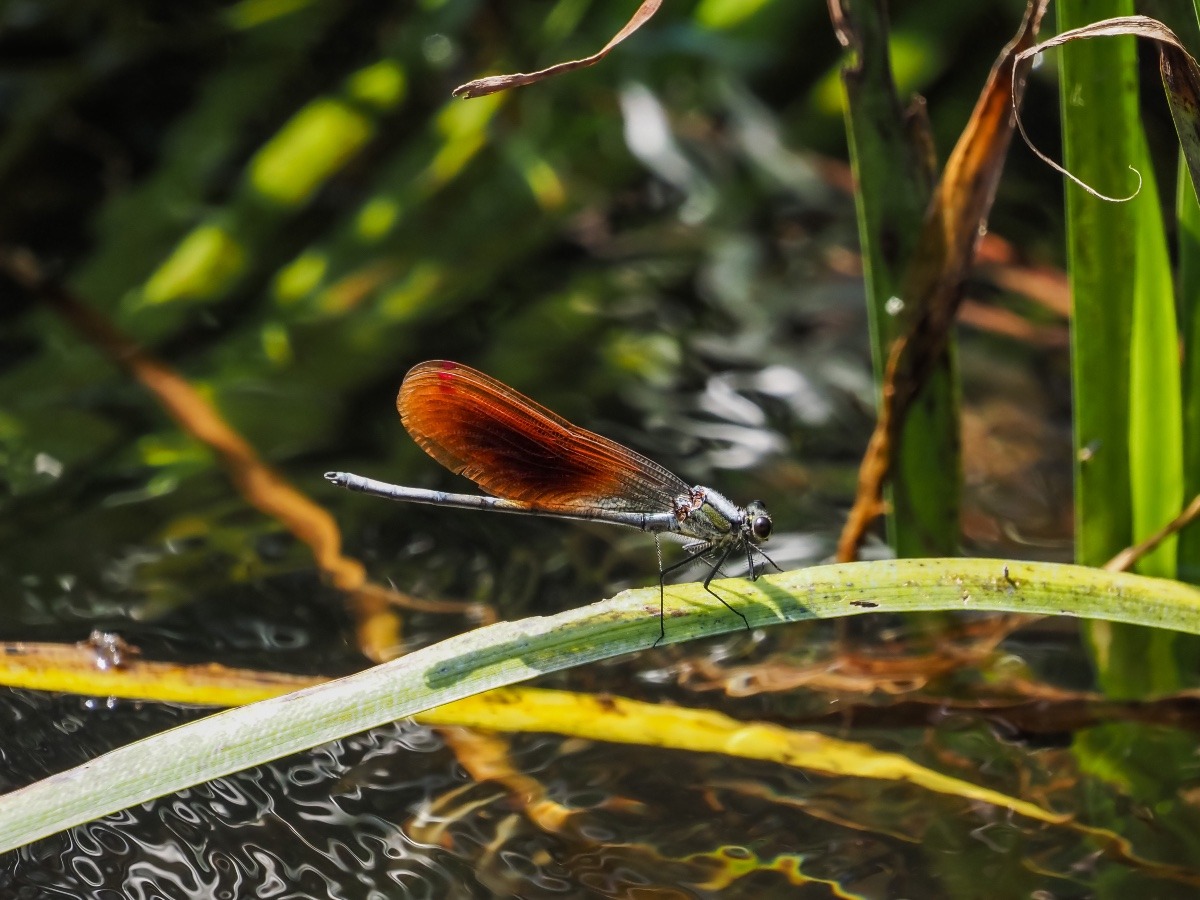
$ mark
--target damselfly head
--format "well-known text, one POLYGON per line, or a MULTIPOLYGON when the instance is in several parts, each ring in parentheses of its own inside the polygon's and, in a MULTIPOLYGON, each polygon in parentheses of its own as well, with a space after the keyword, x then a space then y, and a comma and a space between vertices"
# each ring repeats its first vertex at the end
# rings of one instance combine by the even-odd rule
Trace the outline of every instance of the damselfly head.
POLYGON ((756 545, 765 541, 770 537, 773 529, 773 522, 763 502, 758 500, 753 500, 745 508, 746 517, 744 527, 749 540, 756 545))

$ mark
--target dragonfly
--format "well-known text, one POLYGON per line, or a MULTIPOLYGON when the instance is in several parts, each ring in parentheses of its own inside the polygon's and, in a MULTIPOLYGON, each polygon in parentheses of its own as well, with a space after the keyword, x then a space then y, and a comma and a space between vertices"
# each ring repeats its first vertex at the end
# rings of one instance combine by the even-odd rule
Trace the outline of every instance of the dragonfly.
POLYGON ((654 535, 658 554, 660 599, 658 645, 665 637, 665 580, 670 573, 701 559, 713 562, 702 587, 750 627, 747 618, 711 588, 711 582, 731 556, 744 554, 752 581, 758 577, 754 554, 780 569, 760 547, 771 535, 774 523, 762 500, 739 506, 712 488, 689 484, 652 460, 612 440, 579 427, 499 381, 464 364, 445 360, 430 360, 414 366, 404 378, 395 402, 403 424, 416 443, 444 467, 473 481, 487 494, 460 494, 398 485, 346 472, 327 472, 324 477, 334 484, 358 492, 399 501, 538 516, 611 523, 635 528, 654 535), (664 568, 659 537, 683 541, 685 558, 664 568))

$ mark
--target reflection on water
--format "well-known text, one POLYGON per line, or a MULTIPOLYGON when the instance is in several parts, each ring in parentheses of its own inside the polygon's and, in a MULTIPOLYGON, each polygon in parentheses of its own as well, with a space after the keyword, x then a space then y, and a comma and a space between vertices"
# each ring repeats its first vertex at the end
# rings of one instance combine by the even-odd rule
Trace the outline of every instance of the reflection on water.
MULTIPOLYGON (((557 801, 576 811, 561 833, 541 832, 518 814, 514 799, 496 785, 470 783, 429 730, 399 723, 252 771, 229 777, 58 835, 19 852, 6 869, 9 890, 36 888, 55 896, 194 897, 578 896, 582 890, 612 896, 691 883, 694 889, 676 887, 679 896, 705 896, 702 886, 721 870, 708 859, 714 837, 743 863, 764 865, 783 856, 802 861, 808 879, 830 879, 869 896, 930 895, 937 882, 911 867, 912 828, 935 835, 937 817, 951 813, 956 803, 911 803, 899 789, 837 781, 710 757, 682 760, 668 751, 632 751, 592 745, 563 756, 560 740, 516 739, 511 757, 523 770, 537 775, 557 801), (637 796, 638 804, 624 809, 613 800, 637 796)), ((975 852, 1016 841, 1038 842, 1039 832, 1011 821, 990 823, 975 852)), ((934 837, 926 852, 967 852, 956 836, 934 837)), ((756 896, 753 885, 739 884, 734 895, 756 896)))
POLYGON ((447 850, 414 845, 401 830, 408 809, 452 784, 456 778, 437 741, 425 728, 399 724, 325 746, 307 755, 203 785, 146 807, 126 811, 49 839, 21 852, 10 883, 83 897, 106 890, 123 897, 174 897, 315 896, 385 897, 398 885, 413 896, 450 896, 465 873, 447 850))

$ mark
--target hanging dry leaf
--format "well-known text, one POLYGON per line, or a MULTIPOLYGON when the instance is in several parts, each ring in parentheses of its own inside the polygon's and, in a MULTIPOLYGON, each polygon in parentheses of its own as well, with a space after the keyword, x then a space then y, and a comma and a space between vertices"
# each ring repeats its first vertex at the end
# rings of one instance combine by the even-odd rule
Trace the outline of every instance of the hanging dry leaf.
MULTIPOLYGON (((1070 30, 1022 51, 1017 59, 1018 64, 1046 50, 1075 40, 1126 35, 1148 38, 1158 43, 1160 72, 1171 113, 1194 186, 1200 183, 1200 67, 1172 30, 1158 20, 1144 16, 1127 16, 1108 19, 1070 30)), ((1108 197, 1085 183, 1040 151, 1029 138, 1018 115, 1017 126, 1025 142, 1036 155, 1053 168, 1096 197, 1115 201, 1130 200, 1140 190, 1141 178, 1139 173, 1138 189, 1127 197, 1120 198, 1108 197)))
POLYGON ((468 99, 487 95, 511 88, 532 84, 560 74, 591 66, 605 58, 614 48, 637 30, 655 14, 661 5, 662 0, 645 0, 626 24, 598 53, 584 58, 563 62, 533 73, 516 73, 480 78, 459 86, 452 91, 453 96, 468 99))

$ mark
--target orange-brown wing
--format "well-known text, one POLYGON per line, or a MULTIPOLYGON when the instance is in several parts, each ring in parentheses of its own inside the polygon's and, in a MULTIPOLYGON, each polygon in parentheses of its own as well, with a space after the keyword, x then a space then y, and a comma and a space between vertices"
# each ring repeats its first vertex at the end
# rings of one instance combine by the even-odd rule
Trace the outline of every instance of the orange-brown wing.
POLYGON ((418 364, 405 377, 397 398, 397 407, 407 431, 428 454, 453 472, 464 475, 491 495, 564 511, 586 508, 662 512, 673 509, 674 498, 690 490, 681 479, 639 454, 608 439, 578 427, 491 377, 459 363, 436 360, 418 364))

